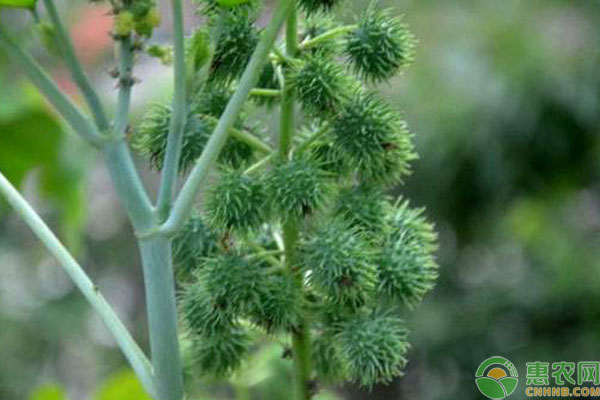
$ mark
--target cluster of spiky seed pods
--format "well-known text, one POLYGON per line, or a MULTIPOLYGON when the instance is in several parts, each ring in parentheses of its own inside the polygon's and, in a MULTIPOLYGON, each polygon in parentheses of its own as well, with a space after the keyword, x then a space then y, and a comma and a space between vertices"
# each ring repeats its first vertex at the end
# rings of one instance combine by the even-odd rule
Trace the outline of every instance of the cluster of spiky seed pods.
MULTIPOLYGON (((197 372, 223 377, 233 372, 250 353, 257 334, 284 339, 302 326, 307 326, 314 378, 324 382, 354 381, 366 386, 389 381, 400 374, 406 362, 407 330, 400 316, 419 303, 438 277, 434 253, 437 237, 420 209, 411 208, 405 199, 392 200, 385 192, 410 172, 410 163, 415 157, 411 135, 399 113, 373 91, 372 85, 392 78, 412 61, 415 41, 404 22, 372 3, 353 26, 337 25, 332 13, 342 0, 298 0, 300 21, 298 53, 291 56, 277 43, 243 114, 237 120, 234 128, 276 147, 277 135, 269 133, 268 120, 259 116, 275 110, 284 89, 294 93, 301 123, 290 150, 283 156, 275 149, 270 155, 231 135, 214 171, 213 183, 205 189, 197 211, 173 242, 180 287, 180 305, 191 342, 197 372), (284 268, 292 251, 282 248, 283 226, 291 222, 298 228, 291 268, 284 268)), ((261 35, 257 22, 260 15, 259 1, 229 0, 199 0, 199 9, 209 23, 188 38, 188 71, 193 84, 179 171, 184 174, 199 156, 224 109, 261 35)), ((162 168, 171 114, 170 106, 160 104, 153 106, 134 130, 133 142, 157 170, 162 168)))

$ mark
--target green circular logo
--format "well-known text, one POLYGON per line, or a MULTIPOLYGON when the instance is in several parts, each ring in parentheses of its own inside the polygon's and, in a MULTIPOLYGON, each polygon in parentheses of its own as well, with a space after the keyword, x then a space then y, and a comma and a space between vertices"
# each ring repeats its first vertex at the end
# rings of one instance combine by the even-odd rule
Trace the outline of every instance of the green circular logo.
POLYGON ((476 384, 481 393, 491 399, 504 399, 513 393, 516 388, 518 381, 518 374, 514 364, 505 358, 499 356, 495 356, 489 358, 480 364, 476 372, 475 377, 476 384))

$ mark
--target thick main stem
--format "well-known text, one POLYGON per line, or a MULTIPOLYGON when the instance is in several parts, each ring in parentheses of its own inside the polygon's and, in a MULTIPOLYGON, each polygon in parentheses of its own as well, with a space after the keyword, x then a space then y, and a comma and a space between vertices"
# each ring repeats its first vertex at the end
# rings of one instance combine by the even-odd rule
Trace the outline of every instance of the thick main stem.
POLYGON ((183 400, 183 383, 177 329, 177 319, 172 261, 172 252, 170 240, 162 236, 140 241, 140 247, 144 271, 147 311, 150 336, 151 358, 154 371, 157 400, 183 400))
MULTIPOLYGON (((292 334, 292 350, 294 366, 294 400, 309 400, 312 396, 310 384, 311 374, 310 332, 306 321, 302 321, 292 334)), ((285 75, 280 114, 280 154, 284 160, 289 160, 291 145, 293 137, 295 121, 294 114, 295 99, 293 90, 289 84, 289 76, 285 75)), ((295 267, 296 249, 298 238, 298 231, 297 222, 291 218, 284 223, 283 232, 283 237, 285 252, 286 268, 296 281, 299 290, 303 290, 303 276, 295 267)), ((286 31, 286 56, 293 58, 298 50, 297 15, 295 7, 287 18, 286 31)))

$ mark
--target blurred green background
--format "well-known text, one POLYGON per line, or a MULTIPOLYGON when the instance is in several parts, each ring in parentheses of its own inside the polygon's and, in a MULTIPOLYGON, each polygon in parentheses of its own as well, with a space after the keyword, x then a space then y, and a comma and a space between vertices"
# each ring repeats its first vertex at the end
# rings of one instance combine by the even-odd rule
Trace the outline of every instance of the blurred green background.
MULTIPOLYGON (((524 381, 526 361, 599 360, 600 336, 600 207, 598 199, 600 163, 600 2, 591 0, 390 0, 380 2, 403 14, 421 41, 416 63, 390 86, 376 88, 401 110, 415 133, 420 159, 414 163, 414 172, 396 192, 410 197, 414 205, 426 206, 439 231, 441 276, 437 288, 415 312, 407 315, 413 344, 405 377, 388 387, 378 387, 369 392, 350 387, 336 389, 338 399, 483 399, 473 382, 475 368, 488 356, 503 355, 515 363, 524 381)), ((14 67, 0 52, 0 169, 20 188, 75 252, 137 337, 145 344, 145 319, 140 269, 132 234, 99 158, 70 134, 14 67)), ((23 225, 4 205, 0 205, 0 399, 60 400, 64 398, 137 400, 143 397, 110 336, 76 290, 23 225)), ((113 58, 109 38, 110 20, 103 8, 72 0, 58 2, 74 35, 76 47, 108 104, 115 98, 114 83, 107 74, 113 58)), ((236 376, 234 389, 216 385, 209 397, 198 392, 197 398, 226 398, 287 399, 287 365, 275 348, 258 353, 243 376, 236 376)), ((60 62, 44 49, 44 41, 30 29, 31 18, 22 12, 5 11, 0 14, 0 23, 23 36, 40 61, 49 67, 62 88, 76 95, 60 62)), ((136 71, 142 83, 134 88, 137 114, 148 103, 169 93, 170 73, 155 60, 140 59, 136 71)), ((365 7, 365 1, 350 1, 339 15, 349 21, 365 7)), ((168 42, 170 27, 166 18, 154 41, 168 42)), ((510 399, 524 399, 524 390, 518 389, 510 399)), ((147 181, 152 185, 156 176, 144 169, 147 181)), ((188 26, 195 24, 190 6, 188 26)))

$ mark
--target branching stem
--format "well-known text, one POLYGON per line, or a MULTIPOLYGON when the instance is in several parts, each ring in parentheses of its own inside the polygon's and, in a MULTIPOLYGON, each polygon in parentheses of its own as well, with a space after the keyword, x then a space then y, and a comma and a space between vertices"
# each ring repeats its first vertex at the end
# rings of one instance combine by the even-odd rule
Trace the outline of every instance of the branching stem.
POLYGON ((322 34, 311 39, 306 40, 302 42, 299 46, 299 50, 303 51, 312 47, 322 42, 348 33, 356 29, 357 29, 358 25, 347 25, 332 29, 322 34))
POLYGON ((264 32, 247 66, 236 90, 229 102, 215 129, 195 166, 192 170, 178 197, 175 202, 173 209, 168 219, 161 228, 161 232, 166 235, 172 235, 183 225, 193 208, 193 204, 203 182, 211 167, 217 158, 226 141, 227 137, 246 101, 250 92, 255 86, 265 64, 278 32, 294 4, 294 0, 280 0, 271 20, 264 32))

